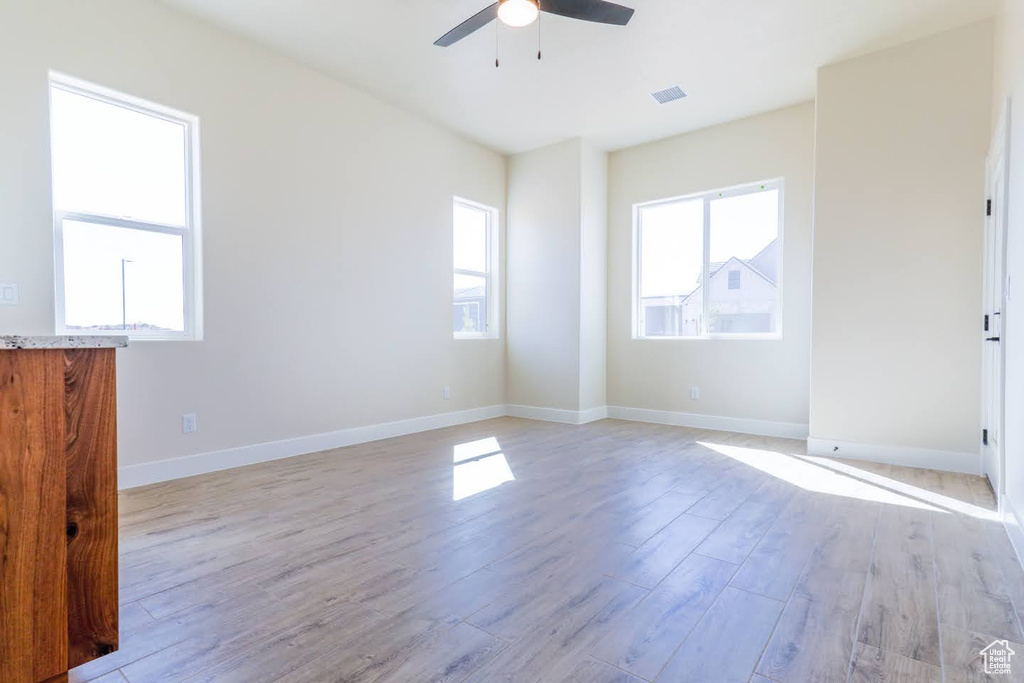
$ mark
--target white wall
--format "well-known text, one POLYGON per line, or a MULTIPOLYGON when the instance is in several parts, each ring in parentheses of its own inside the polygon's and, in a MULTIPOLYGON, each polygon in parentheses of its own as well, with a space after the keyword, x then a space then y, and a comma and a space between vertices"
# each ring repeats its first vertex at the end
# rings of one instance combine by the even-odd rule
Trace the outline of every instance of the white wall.
MULTIPOLYGON (((573 411, 605 407, 605 291, 607 155, 580 138, 508 157, 508 287, 507 402, 514 406, 573 411)), ((575 416, 534 412, 529 415, 573 420, 575 416)))
POLYGON ((0 0, 0 80, 4 94, 0 115, 0 280, 21 284, 22 305, 0 308, 0 333, 53 334, 53 261, 48 139, 47 70, 52 69, 199 115, 202 129, 206 339, 198 343, 137 343, 119 354, 119 428, 121 464, 132 464, 386 421, 504 403, 503 341, 453 341, 451 329, 451 197, 457 195, 502 208, 505 190, 503 157, 260 48, 148 0, 92 0, 88 2, 0 0), (200 433, 183 437, 180 415, 198 412, 200 433), (443 385, 452 386, 452 400, 442 400, 443 385))
POLYGON ((997 76, 994 91, 993 121, 997 119, 1007 97, 1013 97, 1013 112, 1010 123, 1011 153, 1010 159, 1009 232, 1007 247, 1007 273, 1010 281, 1009 296, 1005 313, 1003 336, 1006 344, 1005 432, 1004 441, 1006 462, 1005 481, 1007 510, 1015 517, 1011 534, 1017 544, 1018 553, 1024 561, 1024 531, 1020 528, 1024 521, 1024 40, 1024 1, 1009 0, 997 27, 996 72, 997 76))
POLYGON ((608 399, 609 405, 807 425, 808 395, 811 259, 811 215, 813 176, 814 104, 809 103, 612 153, 609 168, 608 307, 608 399), (785 179, 783 279, 783 340, 633 340, 631 322, 633 204, 780 177, 785 179), (701 400, 689 400, 690 386, 701 387, 701 400))
POLYGON ((510 157, 508 161, 508 215, 507 256, 508 286, 507 402, 511 404, 576 411, 579 406, 581 187, 580 165, 582 142, 579 138, 510 157))
POLYGON ((579 410, 590 410, 607 405, 606 393, 607 255, 607 220, 608 154, 584 142, 582 146, 581 173, 581 243, 580 266, 581 271, 580 304, 580 377, 579 410))
POLYGON ((963 454, 966 469, 976 470, 979 446, 980 358, 979 321, 981 307, 984 165, 989 143, 993 25, 987 22, 820 69, 818 79, 811 411, 811 436, 825 441, 936 450, 963 454))

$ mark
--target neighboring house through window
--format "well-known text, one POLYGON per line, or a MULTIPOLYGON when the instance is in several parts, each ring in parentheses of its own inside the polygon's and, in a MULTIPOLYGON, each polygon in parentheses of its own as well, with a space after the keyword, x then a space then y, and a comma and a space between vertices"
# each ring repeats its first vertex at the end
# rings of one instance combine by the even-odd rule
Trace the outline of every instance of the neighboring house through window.
POLYGON ((56 286, 56 328, 60 334, 125 334, 134 339, 201 339, 201 274, 199 262, 198 121, 194 116, 52 73, 50 91, 56 286))
POLYGON ((781 335, 781 258, 783 182, 779 180, 635 206, 635 258, 636 288, 634 336, 640 338, 777 337, 781 335))

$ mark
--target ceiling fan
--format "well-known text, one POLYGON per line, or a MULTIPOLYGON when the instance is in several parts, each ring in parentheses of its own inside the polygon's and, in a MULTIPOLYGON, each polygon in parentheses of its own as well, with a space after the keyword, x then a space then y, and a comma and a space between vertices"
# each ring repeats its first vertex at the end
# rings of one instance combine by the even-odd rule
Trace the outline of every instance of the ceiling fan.
POLYGON ((436 41, 435 45, 445 47, 450 46, 497 19, 511 27, 522 27, 533 23, 541 11, 569 18, 599 23, 624 26, 630 21, 635 10, 604 0, 499 0, 457 26, 436 41))

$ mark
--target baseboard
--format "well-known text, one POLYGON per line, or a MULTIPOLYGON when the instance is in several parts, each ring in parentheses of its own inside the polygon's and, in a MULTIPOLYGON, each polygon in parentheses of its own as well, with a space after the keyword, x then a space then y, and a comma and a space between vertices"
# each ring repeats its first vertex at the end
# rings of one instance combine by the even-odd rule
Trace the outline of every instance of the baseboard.
POLYGON ((808 434, 808 425, 804 424, 688 413, 614 406, 608 406, 607 411, 608 417, 624 420, 732 432, 755 435, 797 439, 806 439, 808 434))
POLYGON ((1013 546, 1016 556, 1022 567, 1024 567, 1024 515, 1020 514, 1024 511, 1017 507, 1007 494, 1004 494, 1003 508, 1004 526, 1013 546))
POLYGON ((141 464, 124 466, 118 469, 118 484, 120 489, 130 488, 311 453, 499 417, 506 415, 506 407, 502 405, 485 407, 352 428, 272 442, 239 447, 141 464))
MULTIPOLYGON (((581 411, 514 405, 495 405, 485 407, 352 428, 342 430, 122 467, 118 469, 119 488, 125 489, 384 439, 505 416, 579 425, 610 417, 625 420, 796 439, 807 439, 808 454, 838 457, 980 475, 980 462, 976 454, 863 444, 808 437, 808 426, 803 424, 611 406, 604 406, 581 411)), ((1024 561, 1024 520, 1007 501, 1007 528, 1019 557, 1024 561)))
POLYGON ((517 405, 507 405, 505 414, 509 416, 544 421, 578 425, 584 424, 609 417, 608 410, 606 406, 580 411, 540 407, 517 405))
POLYGON ((982 474, 978 453, 967 453, 898 446, 891 446, 855 443, 815 437, 808 437, 807 442, 807 450, 810 455, 844 458, 904 466, 978 475, 982 474))

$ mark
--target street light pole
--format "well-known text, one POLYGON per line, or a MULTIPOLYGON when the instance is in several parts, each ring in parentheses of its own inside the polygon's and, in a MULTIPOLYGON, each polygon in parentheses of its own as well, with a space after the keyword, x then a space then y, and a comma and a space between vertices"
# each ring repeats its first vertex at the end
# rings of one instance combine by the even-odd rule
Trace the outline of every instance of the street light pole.
POLYGON ((122 330, 127 330, 126 309, 126 263, 133 262, 131 259, 127 259, 121 258, 122 290, 122 330))

